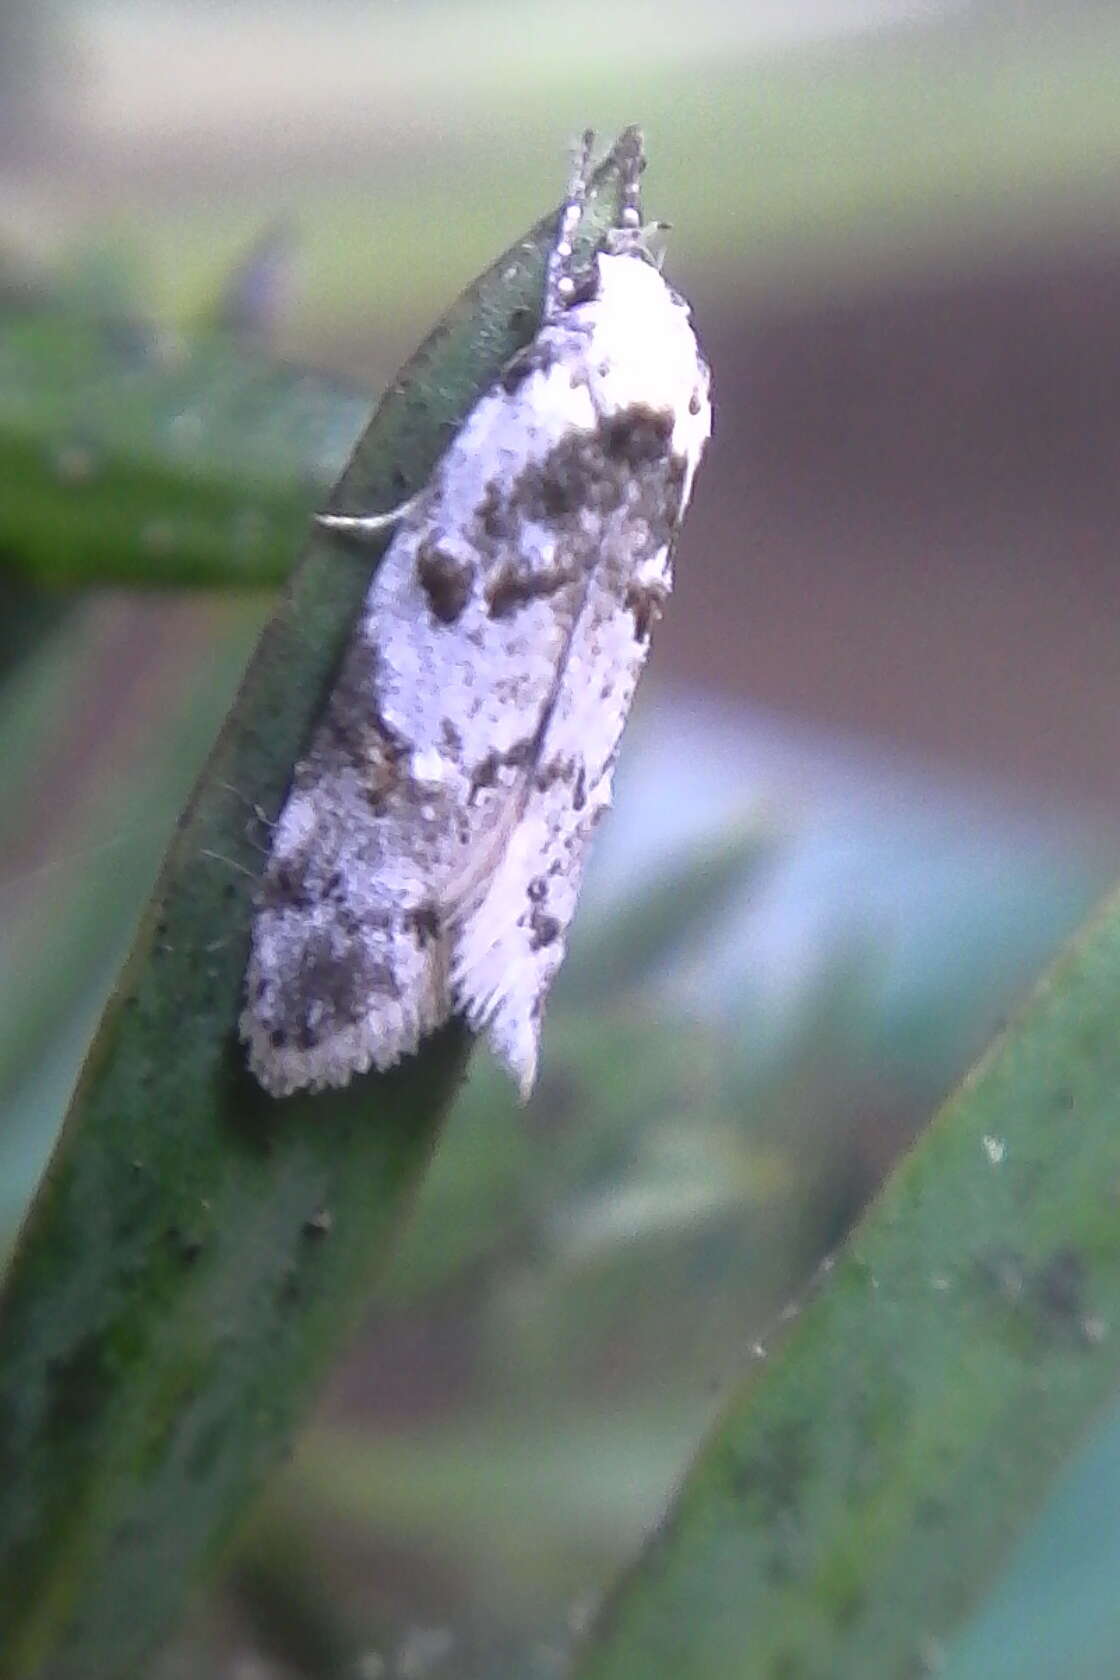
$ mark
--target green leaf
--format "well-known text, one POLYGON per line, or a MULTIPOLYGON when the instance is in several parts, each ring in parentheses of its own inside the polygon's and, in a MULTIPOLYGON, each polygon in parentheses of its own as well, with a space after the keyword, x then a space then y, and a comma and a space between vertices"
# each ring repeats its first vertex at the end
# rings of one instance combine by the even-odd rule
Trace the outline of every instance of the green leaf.
MULTIPOLYGON (((284 1453, 324 1374, 361 1310, 372 1275, 410 1199, 462 1070, 467 1034, 454 1024, 391 1075, 354 1080, 344 1091, 276 1103, 246 1073, 236 1035, 258 851, 254 807, 274 813, 326 691, 368 582, 368 572, 337 545, 315 539, 261 640, 236 703, 181 823, 123 976, 92 1048, 48 1176, 22 1236, 0 1303, 0 1676, 103 1680, 136 1672, 175 1619, 188 1583, 217 1556, 248 1500, 284 1453)), ((340 505, 385 510, 424 482, 462 415, 535 326, 553 216, 515 244, 459 302, 389 391, 338 488, 340 505)), ((620 174, 615 153, 599 170, 580 231, 588 249, 620 215, 620 174)))
POLYGON ((0 760, 5 764, 7 797, 0 821, 0 993, 6 1001, 0 1016, 0 1245, 6 1254, 23 1208, 42 1169, 98 1017, 129 945, 179 813, 236 691, 266 613, 260 600, 226 596, 181 603, 181 610, 143 613, 138 603, 82 596, 63 627, 8 682, 0 709, 0 760), (119 681, 122 653, 131 661, 125 702, 107 722, 105 705, 119 681), (161 730, 137 729, 137 700, 161 718, 161 730), (155 631, 143 651, 127 645, 147 628, 155 631), (142 665, 150 680, 136 685, 136 670, 142 665))
POLYGON ((317 374, 281 366, 217 333, 165 335, 137 323, 98 319, 61 302, 37 299, 32 305, 0 302, 0 469, 6 489, 0 505, 0 550, 7 566, 44 585, 71 586, 106 583, 247 587, 278 584, 287 577, 298 555, 308 515, 339 473, 368 413, 369 395, 317 374))
POLYGON ((1058 963, 1019 1022, 984 1060, 895 1173, 818 1295, 755 1376, 695 1464, 667 1524, 609 1606, 576 1669, 580 1680, 726 1680, 726 1676, 836 1680, 914 1676, 937 1666, 947 1636, 980 1599, 1013 1542, 1032 1518, 1065 1460, 1083 1441, 1120 1380, 1120 1032, 1120 902, 1115 902, 1058 963))

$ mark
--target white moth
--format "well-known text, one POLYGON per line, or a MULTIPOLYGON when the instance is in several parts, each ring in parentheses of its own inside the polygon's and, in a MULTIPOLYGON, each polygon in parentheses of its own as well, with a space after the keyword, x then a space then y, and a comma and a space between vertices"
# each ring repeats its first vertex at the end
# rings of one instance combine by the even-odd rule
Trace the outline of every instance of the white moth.
POLYGON ((638 200, 641 147, 636 131, 627 154, 622 222, 582 276, 573 275, 572 243, 588 181, 588 136, 548 264, 542 329, 471 411, 424 490, 388 518, 323 517, 326 526, 360 539, 396 531, 371 584, 333 692, 278 819, 255 913, 242 1030, 252 1071, 273 1095, 346 1084, 356 1072, 391 1066, 456 1012, 482 1031, 527 1096, 535 1079, 543 1002, 562 959, 594 826, 608 804, 617 748, 651 633, 671 585, 670 550, 711 424, 707 376, 684 302, 669 289, 644 243, 638 200))

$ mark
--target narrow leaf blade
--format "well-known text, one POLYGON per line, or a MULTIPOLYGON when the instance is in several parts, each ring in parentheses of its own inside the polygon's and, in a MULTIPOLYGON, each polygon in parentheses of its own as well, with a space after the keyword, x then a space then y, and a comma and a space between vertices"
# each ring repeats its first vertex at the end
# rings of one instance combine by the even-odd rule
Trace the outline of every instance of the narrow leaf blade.
POLYGON ((802 1680, 914 1676, 935 1667, 946 1639, 973 1606, 1120 1381, 1120 1224, 1116 1202, 1120 1168, 1120 908, 1117 901, 1078 941, 1043 984, 1022 1018, 986 1058, 897 1170, 818 1295, 756 1375, 694 1465, 668 1523, 615 1596, 576 1669, 580 1680, 716 1680, 796 1674, 802 1680))

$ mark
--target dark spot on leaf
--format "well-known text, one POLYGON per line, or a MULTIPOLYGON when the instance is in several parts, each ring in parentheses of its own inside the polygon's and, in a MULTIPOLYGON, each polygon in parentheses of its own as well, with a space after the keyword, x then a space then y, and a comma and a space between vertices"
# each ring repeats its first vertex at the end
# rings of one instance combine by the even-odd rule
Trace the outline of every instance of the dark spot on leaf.
POLYGON ((79 1341, 70 1353, 49 1361, 47 1370, 50 1392, 47 1428, 50 1433, 66 1434, 74 1427, 88 1421, 100 1405, 106 1381, 106 1347, 101 1331, 92 1331, 79 1341))
POLYGON ((792 1419, 775 1428, 757 1456, 738 1464, 732 1471, 731 1484, 737 1496, 758 1510, 767 1521, 773 1521, 799 1508, 803 1481, 810 1468, 808 1426, 800 1420, 792 1419))
POLYGON ((203 1242, 196 1234, 186 1233, 177 1225, 173 1225, 168 1228, 167 1237, 168 1242, 182 1260, 189 1265, 194 1263, 202 1252, 203 1242))
POLYGON ((1076 1249, 1066 1246, 1055 1252, 1037 1271, 1031 1279, 1031 1294, 1043 1310, 1057 1319, 1081 1322, 1085 1313, 1086 1266, 1076 1249))

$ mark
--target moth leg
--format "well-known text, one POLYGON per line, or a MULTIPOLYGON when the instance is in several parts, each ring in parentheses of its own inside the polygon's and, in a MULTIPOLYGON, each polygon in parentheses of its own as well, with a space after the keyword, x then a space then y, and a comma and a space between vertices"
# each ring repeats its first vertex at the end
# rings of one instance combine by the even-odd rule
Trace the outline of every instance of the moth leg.
POLYGON ((386 533, 394 531, 415 509, 423 492, 419 492, 384 514, 354 516, 329 513, 315 514, 315 522, 327 531, 335 532, 362 542, 379 542, 386 533))

